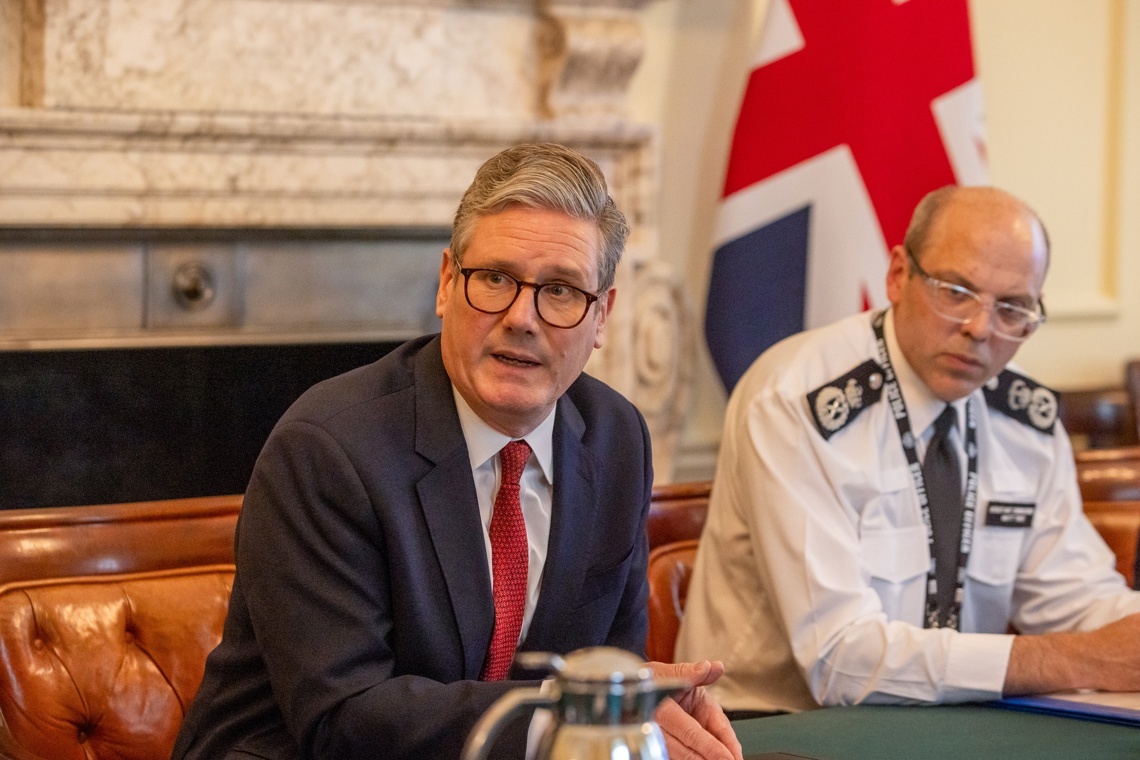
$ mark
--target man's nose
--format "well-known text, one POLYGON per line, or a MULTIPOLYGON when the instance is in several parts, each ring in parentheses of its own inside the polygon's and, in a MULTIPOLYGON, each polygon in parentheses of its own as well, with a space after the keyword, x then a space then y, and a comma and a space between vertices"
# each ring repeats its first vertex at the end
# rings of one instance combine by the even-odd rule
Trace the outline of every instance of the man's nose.
POLYGON ((505 326, 514 329, 533 332, 537 329, 540 318, 536 309, 535 290, 531 286, 523 285, 514 302, 505 313, 503 318, 505 326))
POLYGON ((973 339, 980 342, 988 339, 993 333, 993 305, 982 304, 977 314, 976 314, 962 326, 963 332, 973 339))

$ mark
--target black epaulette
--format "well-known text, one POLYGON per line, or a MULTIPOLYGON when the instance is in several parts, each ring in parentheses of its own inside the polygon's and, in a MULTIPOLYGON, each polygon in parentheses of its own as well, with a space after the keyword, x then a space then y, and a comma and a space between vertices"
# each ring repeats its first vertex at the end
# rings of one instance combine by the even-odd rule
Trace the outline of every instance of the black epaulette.
POLYGON ((1041 432, 1052 435, 1058 414, 1058 401, 1056 392, 1019 373, 1006 369, 986 383, 983 390, 988 406, 1016 420, 1041 432))
POLYGON ((847 373, 807 394, 807 402, 818 430, 825 440, 852 422, 862 411, 881 399, 885 373, 876 361, 868 360, 847 373))

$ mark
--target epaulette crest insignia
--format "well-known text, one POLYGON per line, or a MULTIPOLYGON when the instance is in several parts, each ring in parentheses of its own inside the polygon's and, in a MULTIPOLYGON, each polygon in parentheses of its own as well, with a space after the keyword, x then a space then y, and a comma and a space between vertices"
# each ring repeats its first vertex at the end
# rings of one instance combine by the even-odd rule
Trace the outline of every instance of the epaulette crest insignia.
POLYGON ((1053 434, 1059 408, 1056 392, 1019 373, 1006 369, 986 383, 983 390, 988 406, 1026 425, 1046 434, 1053 434))
POLYGON ((884 373, 880 365, 875 360, 868 360, 841 376, 807 394, 806 400, 816 426, 825 441, 855 420, 862 411, 877 402, 882 396, 884 373))

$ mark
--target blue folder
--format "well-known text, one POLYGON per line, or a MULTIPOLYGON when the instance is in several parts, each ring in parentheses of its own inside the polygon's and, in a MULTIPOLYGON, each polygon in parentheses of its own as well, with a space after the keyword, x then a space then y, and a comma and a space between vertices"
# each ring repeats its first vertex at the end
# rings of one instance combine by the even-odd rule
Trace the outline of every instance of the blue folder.
POLYGON ((1080 701, 1045 695, 1006 698, 987 703, 990 707, 1081 719, 1129 726, 1140 727, 1140 709, 1135 709, 1080 701))

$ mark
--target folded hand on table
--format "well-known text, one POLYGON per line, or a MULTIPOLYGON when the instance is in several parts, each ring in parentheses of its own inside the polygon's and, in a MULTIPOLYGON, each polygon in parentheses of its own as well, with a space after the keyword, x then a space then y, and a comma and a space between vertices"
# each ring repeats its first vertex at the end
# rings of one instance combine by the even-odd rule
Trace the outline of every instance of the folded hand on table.
POLYGON ((671 760, 742 760, 742 748, 724 712, 705 687, 717 681, 724 672, 724 664, 718 661, 707 661, 671 664, 655 662, 646 663, 656 678, 676 678, 690 681, 693 686, 673 698, 664 700, 657 708, 655 718, 665 737, 668 754, 671 760))

